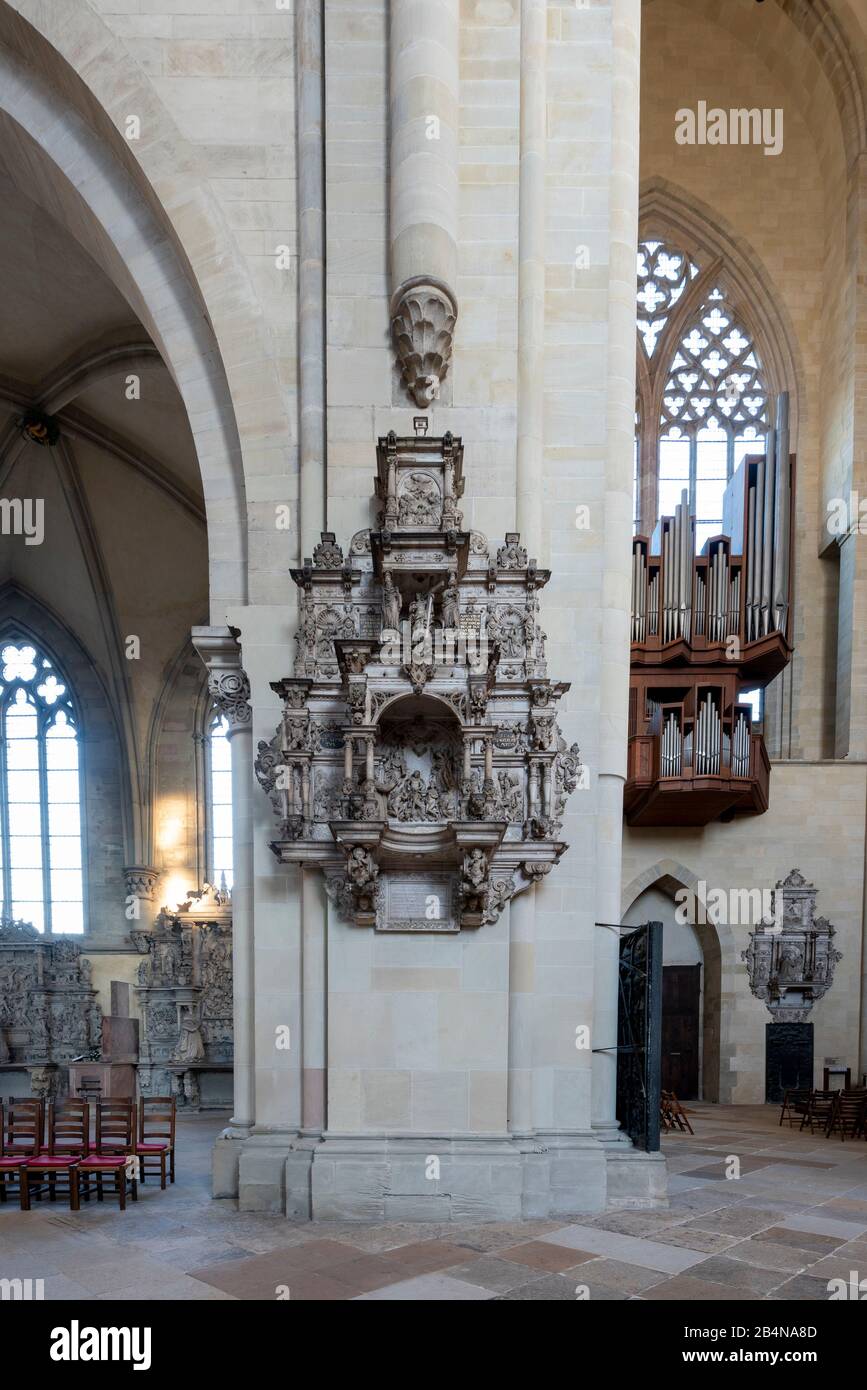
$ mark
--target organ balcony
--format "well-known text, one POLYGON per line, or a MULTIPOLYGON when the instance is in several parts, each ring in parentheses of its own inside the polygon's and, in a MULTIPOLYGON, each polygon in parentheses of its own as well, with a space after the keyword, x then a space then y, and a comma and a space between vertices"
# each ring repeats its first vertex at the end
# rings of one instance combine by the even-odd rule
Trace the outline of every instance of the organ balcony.
POLYGON ((729 484, 724 498, 724 533, 707 539, 700 555, 695 555, 695 521, 689 512, 686 491, 671 517, 662 517, 652 538, 639 535, 633 539, 631 656, 628 762, 623 811, 630 826, 702 826, 714 820, 765 813, 769 804, 770 761, 751 705, 742 698, 746 691, 764 688, 790 661, 790 543, 793 509, 793 459, 788 454, 786 430, 771 432, 765 456, 744 458, 729 484))

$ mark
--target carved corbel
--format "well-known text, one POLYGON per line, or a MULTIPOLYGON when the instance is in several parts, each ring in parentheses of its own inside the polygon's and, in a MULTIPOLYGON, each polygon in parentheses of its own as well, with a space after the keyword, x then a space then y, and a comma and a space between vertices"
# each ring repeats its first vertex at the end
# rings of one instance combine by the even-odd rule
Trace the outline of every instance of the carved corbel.
POLYGON ((420 409, 427 409, 439 395, 442 382, 450 365, 457 312, 457 301, 445 282, 421 276, 409 280, 396 291, 391 303, 392 334, 395 351, 407 390, 420 409))

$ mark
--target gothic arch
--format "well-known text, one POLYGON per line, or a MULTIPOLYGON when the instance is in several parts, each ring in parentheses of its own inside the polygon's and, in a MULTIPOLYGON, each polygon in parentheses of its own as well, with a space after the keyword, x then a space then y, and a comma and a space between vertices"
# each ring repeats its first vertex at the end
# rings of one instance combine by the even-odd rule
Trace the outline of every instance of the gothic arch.
MULTIPOLYGON (((735 1037, 723 1036, 724 1024, 730 1026, 735 1004, 735 977, 740 963, 731 925, 708 922, 704 924, 692 924, 701 945, 704 963, 703 1076, 703 1099, 722 1103, 730 1103, 732 1098, 732 1058, 738 1049, 735 1037)), ((658 861, 638 874, 622 891, 621 917, 625 916, 632 904, 648 889, 657 888, 673 899, 680 888, 697 894, 700 878, 693 871, 674 859, 666 858, 658 861)))
MULTIPOLYGON (((15 182, 76 239, 124 295, 157 346, 186 406, 197 450, 207 513, 213 620, 224 623, 226 604, 247 601, 247 515, 240 441, 226 371, 202 290, 244 302, 255 317, 254 295, 212 197, 196 170, 196 157, 174 127, 144 74, 125 54, 122 43, 82 0, 69 0, 61 7, 0 3, 0 130, 15 182), (163 206, 155 189, 166 148, 185 173, 182 194, 175 189, 163 206), (141 115, 145 135, 138 161, 120 131, 131 111, 141 115), (194 267, 182 246, 180 232, 202 249, 194 267), (21 15, 32 10, 32 24, 21 15)), ((266 358, 261 370, 274 372, 266 358)))
MULTIPOLYGON (((757 345, 771 395, 782 390, 790 391, 790 434, 792 451, 796 449, 800 405, 804 397, 804 375, 794 327, 770 276, 747 240, 737 235, 729 223, 715 209, 659 176, 641 182, 639 209, 639 238, 654 234, 670 240, 685 251, 699 257, 702 263, 701 281, 717 278, 729 289, 757 345)), ((686 304, 679 312, 686 315, 686 304)))
POLYGON ((14 631, 43 647, 68 677, 75 696, 82 735, 81 759, 84 789, 83 814, 85 865, 85 897, 95 921, 111 921, 123 900, 123 867, 134 860, 134 825, 132 783, 123 731, 116 707, 101 671, 81 641, 57 613, 18 583, 8 581, 0 587, 0 642, 14 631), (96 843, 87 828, 105 823, 115 829, 107 832, 102 843, 96 843), (96 859, 104 868, 101 882, 93 870, 96 859))

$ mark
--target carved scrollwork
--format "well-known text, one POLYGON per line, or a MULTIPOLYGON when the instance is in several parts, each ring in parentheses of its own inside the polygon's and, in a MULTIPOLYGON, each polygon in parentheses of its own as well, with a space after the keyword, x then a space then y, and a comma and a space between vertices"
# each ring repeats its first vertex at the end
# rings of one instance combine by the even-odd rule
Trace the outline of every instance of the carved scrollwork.
POLYGON ((251 724, 250 685, 248 677, 242 669, 210 669, 208 683, 209 693, 220 712, 228 721, 230 733, 237 729, 246 728, 251 724))

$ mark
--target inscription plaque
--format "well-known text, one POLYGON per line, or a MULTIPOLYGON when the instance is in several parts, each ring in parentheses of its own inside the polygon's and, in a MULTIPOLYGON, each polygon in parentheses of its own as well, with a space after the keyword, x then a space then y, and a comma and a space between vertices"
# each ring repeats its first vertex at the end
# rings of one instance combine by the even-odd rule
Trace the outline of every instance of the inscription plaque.
POLYGON ((455 886, 453 876, 447 873, 416 873, 389 877, 382 885, 375 930, 389 932, 457 932, 460 926, 455 904, 455 886))

